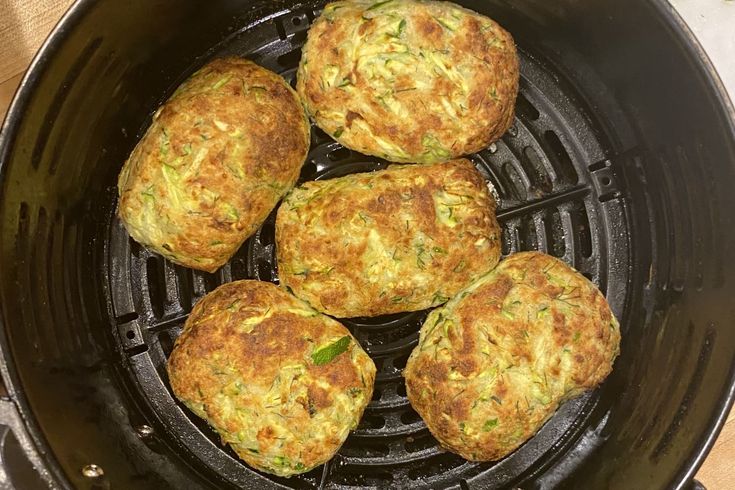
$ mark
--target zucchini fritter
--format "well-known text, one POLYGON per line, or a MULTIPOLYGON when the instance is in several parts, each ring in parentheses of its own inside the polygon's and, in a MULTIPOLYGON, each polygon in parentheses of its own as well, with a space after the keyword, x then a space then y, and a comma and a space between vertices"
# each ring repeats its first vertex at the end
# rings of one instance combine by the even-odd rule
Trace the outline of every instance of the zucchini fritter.
POLYGON ((481 150, 500 137, 512 124, 519 79, 519 65, 513 38, 493 20, 449 2, 406 0, 345 0, 328 4, 310 29, 299 67, 297 89, 315 123, 345 146, 366 154, 375 155, 394 162, 421 163, 444 161, 481 150))
POLYGON ((175 263, 210 272, 222 266, 263 222, 281 198, 295 183, 308 151, 310 126, 298 96, 281 77, 251 62, 236 58, 214 60, 186 80, 153 116, 153 122, 124 165, 118 179, 119 215, 131 236, 175 263))
POLYGON ((404 373, 409 401, 443 446, 469 460, 483 461, 500 459, 513 451, 538 431, 563 402, 595 387, 607 377, 619 352, 620 333, 618 323, 602 294, 592 283, 560 260, 537 252, 525 252, 512 255, 441 308, 433 311, 421 327, 419 343, 410 356, 404 373))
POLYGON ((482 176, 467 159, 428 165, 396 165, 382 171, 350 175, 325 181, 308 182, 292 191, 279 209, 276 222, 276 240, 280 282, 318 310, 337 317, 373 316, 406 311, 415 311, 439 305, 496 265, 500 255, 500 230, 495 215, 495 203, 482 176))
POLYGON ((196 304, 169 358, 167 368, 172 388, 177 397, 198 416, 206 420, 246 463, 260 470, 283 476, 306 472, 330 459, 344 442, 350 430, 355 428, 372 395, 376 369, 372 361, 343 325, 311 309, 308 305, 270 283, 247 280, 225 284, 210 293, 196 304))

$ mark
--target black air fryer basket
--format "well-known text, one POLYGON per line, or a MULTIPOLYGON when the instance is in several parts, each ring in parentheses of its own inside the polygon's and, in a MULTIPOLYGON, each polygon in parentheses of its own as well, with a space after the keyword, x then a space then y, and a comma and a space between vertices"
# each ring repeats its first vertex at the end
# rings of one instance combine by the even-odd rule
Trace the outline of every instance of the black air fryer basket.
MULTIPOLYGON (((521 81, 514 125, 502 139, 471 158, 500 194, 499 218, 503 229, 503 254, 538 248, 567 261, 602 288, 623 328, 622 352, 609 379, 598 389, 564 405, 532 440, 499 463, 471 463, 441 449, 408 402, 401 373, 426 312, 344 322, 375 360, 378 370, 375 394, 360 425, 331 462, 304 475, 287 479, 262 474, 241 463, 208 426, 172 398, 164 363, 193 303, 222 283, 247 277, 276 282, 273 215, 222 270, 210 275, 176 266, 132 242, 116 217, 116 175, 158 107, 184 78, 213 57, 239 54, 277 72, 293 83, 306 33, 323 5, 265 1, 81 0, 74 5, 47 42, 25 78, 5 122, 0 143, 0 281, 2 377, 7 388, 0 401, 0 482, 22 490, 51 486, 104 489, 161 488, 517 488, 644 489, 688 487, 725 419, 735 387, 735 131, 733 108, 705 56, 673 10, 662 0, 497 0, 460 2, 497 20, 515 36, 521 59, 521 81)), ((311 151, 300 180, 318 179, 386 167, 385 162, 347 150, 313 127, 311 151)))

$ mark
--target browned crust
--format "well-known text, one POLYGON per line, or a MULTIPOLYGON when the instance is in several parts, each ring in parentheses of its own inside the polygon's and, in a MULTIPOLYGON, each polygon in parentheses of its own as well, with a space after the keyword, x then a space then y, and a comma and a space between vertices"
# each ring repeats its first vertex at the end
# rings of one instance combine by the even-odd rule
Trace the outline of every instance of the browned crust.
POLYGON ((184 82, 154 116, 151 126, 136 147, 120 173, 118 188, 120 197, 118 214, 134 239, 181 265, 212 272, 224 264, 261 224, 280 199, 295 183, 309 148, 309 125, 297 95, 281 77, 247 60, 235 58, 213 60, 184 82))
POLYGON ((500 230, 495 215, 495 203, 483 178, 468 160, 458 160, 441 164, 397 166, 378 172, 352 175, 325 181, 309 182, 294 190, 279 209, 276 222, 277 252, 280 282, 319 310, 338 317, 373 316, 404 311, 420 310, 443 303, 461 289, 496 265, 500 254, 500 230))
POLYGON ((500 263, 496 269, 459 295, 444 307, 433 312, 422 327, 419 344, 410 357, 404 372, 410 402, 442 445, 469 460, 497 460, 509 454, 534 434, 555 411, 562 402, 596 386, 606 378, 619 351, 620 334, 618 324, 602 294, 585 278, 558 259, 536 252, 514 254, 500 263))
POLYGON ((519 79, 519 63, 512 36, 489 18, 447 2, 394 0, 377 8, 369 1, 341 1, 328 4, 310 29, 298 73, 297 89, 315 123, 347 147, 393 161, 410 163, 442 161, 479 151, 498 139, 512 124, 519 79), (445 69, 456 70, 452 76, 446 75, 445 69), (447 110, 446 102, 454 107, 447 110))
POLYGON ((301 301, 272 284, 255 281, 239 281, 221 286, 198 302, 191 313, 168 361, 167 368, 172 389, 178 398, 217 430, 225 443, 230 443, 240 457, 253 466, 271 472, 279 472, 278 461, 286 461, 300 473, 331 458, 344 441, 348 430, 355 426, 372 395, 375 372, 374 364, 353 338, 348 350, 324 365, 315 365, 311 356, 316 348, 351 333, 339 323, 314 311, 301 301), (359 401, 353 397, 359 391, 359 401))

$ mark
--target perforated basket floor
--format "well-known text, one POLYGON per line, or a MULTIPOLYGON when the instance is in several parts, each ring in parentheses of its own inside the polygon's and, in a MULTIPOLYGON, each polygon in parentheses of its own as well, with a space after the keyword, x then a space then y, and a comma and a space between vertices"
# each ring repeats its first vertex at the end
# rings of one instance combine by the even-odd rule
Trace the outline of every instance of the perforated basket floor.
MULTIPOLYGON (((111 218, 106 253, 109 298, 117 324, 115 342, 122 355, 127 381, 152 415, 159 440, 176 450, 216 486, 259 488, 272 484, 300 488, 342 488, 365 487, 392 488, 452 488, 517 486, 554 462, 555 458, 578 441, 597 398, 594 392, 564 405, 534 438, 504 460, 494 463, 471 463, 442 449, 409 405, 401 372, 418 336, 418 331, 427 311, 369 319, 354 319, 343 321, 373 358, 378 369, 375 392, 362 421, 332 461, 304 475, 285 479, 256 472, 239 461, 210 428, 175 400, 168 384, 164 363, 193 303, 222 283, 249 277, 278 283, 274 251, 274 213, 226 266, 213 275, 178 267, 133 243, 117 218, 111 218)), ((503 231, 503 254, 535 249, 545 251, 569 262, 607 293, 615 314, 621 316, 626 286, 629 241, 619 186, 604 157, 606 144, 581 100, 549 64, 528 54, 520 45, 522 80, 514 125, 501 140, 470 158, 500 194, 498 215, 503 231)), ((302 9, 248 27, 212 50, 211 57, 237 53, 281 74, 293 84, 307 28, 318 12, 302 9)), ((314 126, 309 157, 301 175, 301 182, 387 167, 387 162, 346 150, 314 126)))

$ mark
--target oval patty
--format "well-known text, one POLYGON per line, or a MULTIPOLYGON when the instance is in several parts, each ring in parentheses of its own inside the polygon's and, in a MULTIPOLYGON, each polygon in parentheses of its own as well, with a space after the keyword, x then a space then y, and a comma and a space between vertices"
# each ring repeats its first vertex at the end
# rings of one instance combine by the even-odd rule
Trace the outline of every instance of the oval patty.
POLYGON ((519 78, 519 65, 513 38, 491 19, 448 2, 406 0, 372 1, 350 0, 329 3, 310 29, 299 67, 297 89, 316 124, 344 145, 365 154, 376 155, 391 161, 411 163, 444 161, 481 150, 501 136, 512 125, 519 78))
POLYGON ((118 179, 119 215, 132 238, 176 263, 201 270, 212 272, 224 264, 262 223, 285 193, 295 184, 309 147, 309 124, 297 95, 280 76, 243 59, 230 58, 213 61, 187 79, 155 114, 151 125, 123 167, 118 179))
POLYGON ((439 164, 394 166, 382 171, 351 175, 324 181, 308 182, 292 191, 279 209, 276 222, 277 258, 281 283, 318 310, 337 317, 374 316, 399 312, 420 310, 441 304, 497 264, 500 253, 500 229, 495 217, 495 203, 482 176, 468 160, 458 160, 439 164))
POLYGON ((497 460, 507 455, 536 433, 562 402, 596 386, 609 374, 619 350, 620 335, 619 326, 604 297, 593 284, 560 260, 537 252, 527 252, 513 255, 502 261, 498 267, 455 297, 444 307, 431 312, 421 329, 419 343, 410 356, 404 373, 409 401, 443 446, 469 460, 497 460))
POLYGON ((350 430, 355 428, 372 394, 376 369, 372 361, 343 325, 311 309, 308 305, 270 283, 254 281, 239 281, 221 286, 198 302, 191 313, 168 361, 167 367, 172 388, 176 396, 197 415, 206 420, 246 463, 260 470, 283 476, 305 472, 329 460, 344 442, 350 430))

